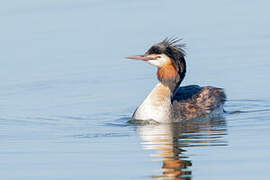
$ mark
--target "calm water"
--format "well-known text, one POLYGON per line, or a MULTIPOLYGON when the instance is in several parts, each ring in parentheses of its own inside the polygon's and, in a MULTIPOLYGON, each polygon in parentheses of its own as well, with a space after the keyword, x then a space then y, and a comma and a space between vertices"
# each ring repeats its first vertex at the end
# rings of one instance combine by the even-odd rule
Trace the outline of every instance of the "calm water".
POLYGON ((24 1, 14 0, 1 3, 0 10, 0 73, 0 169, 1 179, 13 180, 18 179, 95 179, 138 180, 155 178, 166 179, 193 179, 197 180, 222 179, 270 179, 270 174, 270 86, 269 82, 270 60, 270 21, 269 2, 265 0, 255 2, 251 1, 171 1, 104 1, 91 0, 40 1, 28 0, 24 1), (124 59, 125 56, 143 53, 150 46, 167 36, 183 37, 187 47, 187 58, 188 72, 183 84, 211 85, 225 88, 228 98, 225 109, 230 112, 239 111, 238 113, 226 114, 223 118, 219 118, 172 125, 150 125, 140 126, 126 124, 134 110, 151 90, 157 82, 154 68, 142 62, 137 62, 124 59))

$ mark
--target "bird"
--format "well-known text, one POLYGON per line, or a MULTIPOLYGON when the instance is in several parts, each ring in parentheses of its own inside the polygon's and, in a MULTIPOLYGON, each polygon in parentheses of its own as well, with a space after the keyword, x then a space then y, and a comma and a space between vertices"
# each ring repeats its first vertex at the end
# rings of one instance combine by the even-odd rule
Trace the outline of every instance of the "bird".
POLYGON ((186 44, 180 43, 181 39, 175 38, 165 38, 164 40, 151 46, 143 55, 128 56, 127 59, 140 60, 149 63, 157 68, 157 78, 159 82, 145 99, 136 109, 132 116, 132 120, 153 121, 163 123, 180 122, 212 115, 219 115, 225 113, 223 106, 226 100, 226 95, 223 89, 211 86, 202 86, 196 85, 180 86, 186 74, 185 45, 186 44))

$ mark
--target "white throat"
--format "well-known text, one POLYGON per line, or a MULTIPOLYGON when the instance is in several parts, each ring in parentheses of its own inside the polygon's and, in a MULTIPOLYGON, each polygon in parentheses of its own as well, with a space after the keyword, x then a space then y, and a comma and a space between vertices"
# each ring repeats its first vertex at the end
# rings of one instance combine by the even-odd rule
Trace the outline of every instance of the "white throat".
POLYGON ((162 84, 163 83, 158 83, 156 86, 143 102, 137 109, 134 113, 133 115, 133 119, 140 120, 154 120, 159 122, 163 122, 165 123, 170 121, 171 117, 171 108, 172 110, 171 99, 172 93, 169 87, 162 84))

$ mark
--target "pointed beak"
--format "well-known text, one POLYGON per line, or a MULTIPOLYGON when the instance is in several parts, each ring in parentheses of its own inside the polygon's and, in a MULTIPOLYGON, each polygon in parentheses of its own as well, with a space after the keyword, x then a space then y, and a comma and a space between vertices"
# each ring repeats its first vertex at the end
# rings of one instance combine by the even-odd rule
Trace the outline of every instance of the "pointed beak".
POLYGON ((154 58, 144 55, 137 55, 135 56, 129 56, 125 58, 130 59, 132 59, 146 61, 151 60, 154 58))

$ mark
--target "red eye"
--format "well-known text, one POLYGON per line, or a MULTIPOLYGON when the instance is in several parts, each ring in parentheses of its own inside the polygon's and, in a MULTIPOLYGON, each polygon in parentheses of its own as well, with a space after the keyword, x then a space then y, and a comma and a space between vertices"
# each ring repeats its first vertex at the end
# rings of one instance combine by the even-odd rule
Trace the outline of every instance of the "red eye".
POLYGON ((161 58, 161 56, 156 56, 156 58, 161 58))

